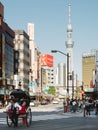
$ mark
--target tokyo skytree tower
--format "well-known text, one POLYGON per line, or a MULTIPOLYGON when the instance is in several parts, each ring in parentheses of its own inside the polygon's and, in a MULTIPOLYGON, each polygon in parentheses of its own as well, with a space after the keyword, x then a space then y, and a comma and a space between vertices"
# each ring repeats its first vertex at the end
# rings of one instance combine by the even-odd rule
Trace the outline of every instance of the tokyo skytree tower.
MULTIPOLYGON (((67 33, 67 39, 66 44, 67 54, 69 54, 69 75, 68 73, 69 77, 72 77, 73 65, 73 44, 74 46, 72 39, 72 33, 73 29, 72 31, 71 20, 71 7, 70 0, 68 2, 68 20, 67 33)), ((72 80, 69 80, 69 91, 70 91, 70 86, 72 86, 72 80)), ((70 92, 69 92, 69 93, 70 93, 70 92)))

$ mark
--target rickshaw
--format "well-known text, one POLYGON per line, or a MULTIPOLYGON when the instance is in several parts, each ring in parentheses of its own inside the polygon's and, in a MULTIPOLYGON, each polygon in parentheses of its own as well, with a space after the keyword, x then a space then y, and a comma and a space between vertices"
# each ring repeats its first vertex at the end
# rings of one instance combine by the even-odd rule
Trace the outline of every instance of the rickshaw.
MULTIPOLYGON (((25 100, 26 104, 26 109, 24 113, 19 113, 21 112, 18 113, 17 124, 19 123, 19 119, 22 119, 23 124, 25 124, 28 128, 31 124, 32 120, 32 115, 30 105, 30 97, 28 92, 26 91, 21 90, 19 89, 15 89, 17 90, 13 90, 10 94, 10 96, 14 96, 15 98, 15 100, 16 98, 19 103, 22 98, 25 100)), ((6 111, 7 115, 6 113, 6 118, 7 124, 9 127, 13 126, 12 118, 11 117, 11 113, 13 112, 9 111, 6 111)))

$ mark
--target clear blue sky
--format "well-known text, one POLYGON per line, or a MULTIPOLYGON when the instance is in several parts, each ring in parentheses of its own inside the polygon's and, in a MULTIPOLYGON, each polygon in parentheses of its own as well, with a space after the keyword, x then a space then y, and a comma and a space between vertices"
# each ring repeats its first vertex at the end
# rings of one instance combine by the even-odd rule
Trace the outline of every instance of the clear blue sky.
MULTIPOLYGON (((35 40, 37 45, 42 53, 49 53, 53 55, 54 55, 55 65, 55 66, 60 62, 66 62, 66 59, 64 55, 58 54, 52 54, 51 51, 52 49, 56 49, 66 53, 67 52, 65 44, 65 42, 67 39, 67 34, 68 14, 68 0, 1 0, 1 1, 4 6, 5 10, 4 9, 5 18, 5 22, 13 29, 18 29, 25 30, 27 33, 27 23, 30 22, 34 23, 35 27, 35 40)), ((82 53, 87 51, 87 52, 91 50, 92 49, 98 49, 98 0, 71 0, 71 22, 73 30, 73 38, 74 44, 73 53, 74 67, 75 73, 79 74, 78 75, 78 77, 81 81, 82 75, 81 73, 82 69, 81 63, 82 57, 82 53)))

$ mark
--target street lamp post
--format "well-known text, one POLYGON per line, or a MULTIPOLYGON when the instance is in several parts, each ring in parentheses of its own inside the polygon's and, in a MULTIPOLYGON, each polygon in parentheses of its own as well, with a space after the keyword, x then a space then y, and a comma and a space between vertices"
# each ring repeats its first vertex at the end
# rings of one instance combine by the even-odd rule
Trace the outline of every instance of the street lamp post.
POLYGON ((52 53, 57 53, 57 52, 62 54, 66 56, 67 56, 67 93, 69 97, 69 57, 70 57, 68 52, 67 54, 62 52, 63 51, 55 50, 51 50, 52 53))
POLYGON ((66 104, 64 106, 64 112, 68 112, 69 100, 69 57, 70 57, 68 52, 67 54, 62 52, 58 50, 51 50, 52 53, 57 53, 57 52, 62 54, 66 56, 67 56, 67 93, 66 104))
POLYGON ((69 53, 67 53, 66 57, 67 55, 67 93, 69 97, 69 53))

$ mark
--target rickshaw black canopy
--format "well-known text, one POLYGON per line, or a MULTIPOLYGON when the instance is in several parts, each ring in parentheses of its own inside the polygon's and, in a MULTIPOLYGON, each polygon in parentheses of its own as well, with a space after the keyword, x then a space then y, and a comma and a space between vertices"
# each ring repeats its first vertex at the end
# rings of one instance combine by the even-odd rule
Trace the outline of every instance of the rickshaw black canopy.
POLYGON ((27 91, 19 90, 21 89, 17 89, 13 90, 10 94, 10 96, 14 95, 12 96, 16 97, 14 98, 19 100, 23 98, 29 101, 27 102, 30 102, 30 97, 28 92, 27 91))

